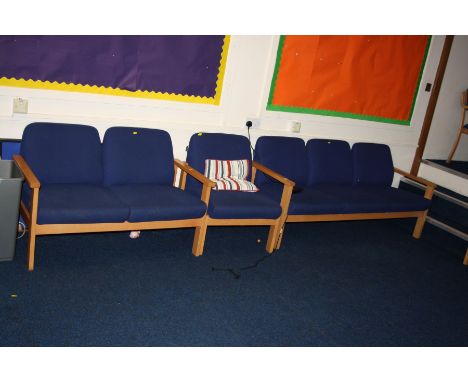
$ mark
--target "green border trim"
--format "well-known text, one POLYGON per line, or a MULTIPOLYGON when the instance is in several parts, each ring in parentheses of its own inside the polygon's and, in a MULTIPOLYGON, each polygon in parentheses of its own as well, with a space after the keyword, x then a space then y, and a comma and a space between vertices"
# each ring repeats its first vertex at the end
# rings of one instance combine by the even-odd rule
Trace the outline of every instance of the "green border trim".
POLYGON ((300 107, 282 106, 272 105, 267 105, 267 110, 271 111, 290 112, 294 113, 311 114, 326 116, 348 118, 364 120, 379 122, 396 124, 401 125, 410 125, 410 121, 404 120, 399 120, 381 117, 351 113, 344 112, 340 112, 328 110, 315 109, 300 107))
POLYGON ((272 102, 273 100, 274 93, 276 86, 277 78, 281 61, 283 48, 284 47, 285 35, 281 35, 280 38, 278 46, 276 60, 275 67, 274 71, 270 88, 270 92, 267 105, 267 110, 269 106, 273 106, 272 102))
POLYGON ((286 36, 281 34, 278 48, 274 72, 271 83, 270 92, 266 109, 270 111, 288 112, 306 114, 312 114, 326 116, 347 118, 365 120, 377 122, 387 123, 410 126, 420 85, 430 46, 432 40, 432 36, 429 36, 426 46, 424 57, 420 68, 417 85, 415 89, 411 108, 410 110, 409 119, 403 120, 352 113, 301 107, 274 105, 272 103, 276 86, 277 78, 281 62, 284 44, 286 36))

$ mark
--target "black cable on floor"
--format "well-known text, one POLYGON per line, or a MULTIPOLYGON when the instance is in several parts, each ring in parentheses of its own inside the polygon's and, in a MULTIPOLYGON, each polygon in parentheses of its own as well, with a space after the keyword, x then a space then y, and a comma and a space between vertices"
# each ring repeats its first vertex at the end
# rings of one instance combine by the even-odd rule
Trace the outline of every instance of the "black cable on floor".
POLYGON ((257 267, 259 263, 263 262, 266 259, 272 256, 273 255, 265 255, 254 263, 250 265, 236 269, 234 268, 223 268, 211 267, 212 271, 224 271, 229 272, 233 275, 235 279, 239 279, 241 275, 241 272, 247 270, 252 269, 257 267))
MULTIPOLYGON (((261 258, 251 265, 236 269, 232 268, 221 268, 213 267, 212 265, 212 271, 225 271, 229 272, 233 275, 235 279, 239 279, 241 275, 241 271, 252 269, 257 267, 259 263, 263 262, 265 259, 270 258, 274 255, 272 254, 268 255, 265 255, 261 258)), ((279 235, 276 243, 275 248, 277 247, 281 235, 279 235)), ((285 227, 285 226, 284 222, 283 225, 281 229, 281 233, 282 233, 285 227)))

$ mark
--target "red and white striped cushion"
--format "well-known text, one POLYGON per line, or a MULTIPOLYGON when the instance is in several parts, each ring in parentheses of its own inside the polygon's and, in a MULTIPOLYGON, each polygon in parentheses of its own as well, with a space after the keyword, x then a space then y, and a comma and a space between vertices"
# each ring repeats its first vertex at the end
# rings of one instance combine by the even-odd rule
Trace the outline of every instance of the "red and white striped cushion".
POLYGON ((215 182, 216 186, 212 189, 216 190, 252 192, 257 192, 258 188, 252 183, 248 181, 250 164, 248 160, 225 160, 205 159, 205 168, 204 175, 215 182))

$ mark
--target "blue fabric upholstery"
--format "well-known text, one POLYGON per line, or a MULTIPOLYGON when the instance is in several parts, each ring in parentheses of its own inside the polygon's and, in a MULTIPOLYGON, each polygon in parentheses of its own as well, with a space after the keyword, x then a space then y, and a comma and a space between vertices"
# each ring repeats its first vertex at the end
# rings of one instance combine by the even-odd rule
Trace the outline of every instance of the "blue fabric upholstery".
MULTIPOLYGON (((300 192, 292 194, 288 214, 295 215, 339 214, 396 212, 409 211, 423 211, 430 207, 431 202, 422 197, 403 190, 390 187, 393 179, 393 165, 389 146, 378 144, 356 143, 351 151, 347 142, 334 140, 312 139, 306 145, 308 159, 309 179, 309 185, 300 192), (353 173, 357 173, 355 182, 353 182, 353 173)), ((276 202, 280 201, 283 188, 281 184, 269 182, 261 186, 262 192, 276 202)), ((288 155, 284 155, 276 161, 289 161, 288 155)), ((293 158, 290 163, 296 163, 293 158)))
POLYGON ((148 184, 171 185, 173 181, 174 171, 174 165, 173 150, 170 135, 165 131, 155 129, 124 127, 112 127, 106 131, 103 142, 103 150, 104 184, 108 185, 129 184, 148 184))
POLYGON ((352 151, 354 171, 354 184, 359 185, 391 185, 393 180, 394 168, 391 153, 389 146, 383 144, 367 143, 357 143, 353 145, 352 151))
MULTIPOLYGON (((264 193, 261 191, 254 193, 227 191, 212 191, 208 208, 209 217, 223 219, 239 219, 243 218, 250 219, 260 218, 271 219, 275 219, 279 217, 281 213, 281 207, 278 203, 263 195, 264 193)), ((200 172, 204 174, 205 159, 232 160, 247 159, 251 161, 250 141, 244 136, 231 134, 209 133, 200 133, 192 136, 190 142, 187 157, 188 164, 200 172)), ((201 189, 201 184, 190 177, 187 177, 186 189, 196 195, 200 195, 201 189)))
MULTIPOLYGON (((288 212, 288 215, 340 214, 383 212, 423 211, 430 207, 431 201, 418 195, 399 189, 393 188, 389 186, 364 186, 358 187, 351 185, 320 184, 320 185, 311 186, 298 193, 292 195, 288 212)), ((278 185, 274 184, 263 185, 262 190, 274 200, 279 201, 281 197, 282 188, 278 185)))
MULTIPOLYGON (((119 201, 107 188, 99 186, 86 184, 48 184, 41 186, 39 195, 38 224, 69 224, 122 222, 128 219, 129 213, 129 208, 119 201)), ((29 198, 24 200, 29 204, 29 198)))
MULTIPOLYGON (((39 195, 38 224, 67 224, 121 222, 127 221, 136 222, 159 220, 176 220, 202 217, 206 211, 206 205, 192 194, 172 187, 174 172, 171 138, 167 132, 159 130, 123 127, 115 127, 107 130, 101 152, 101 144, 96 129, 88 126, 78 125, 37 123, 29 125, 25 130, 21 152, 39 178, 42 184, 39 195), (108 188, 100 184, 104 181, 114 186, 108 188)), ((22 199, 29 206, 31 190, 24 185, 22 199)))
MULTIPOLYGON (((256 141, 255 152, 255 160, 291 180, 295 182, 297 187, 304 187, 307 183, 308 174, 307 159, 305 144, 303 140, 299 138, 290 137, 268 136, 262 136, 256 141)), ((261 187, 263 184, 271 182, 278 182, 258 171, 256 175, 255 183, 261 187)))
POLYGON ((21 153, 42 184, 61 183, 73 183, 102 184, 102 164, 101 145, 98 132, 93 126, 42 122, 29 124, 24 130, 21 148, 21 153))
POLYGON ((254 193, 223 191, 212 191, 208 208, 208 213, 210 217, 220 219, 254 219, 258 218, 275 219, 281 215, 281 209, 280 204, 265 196, 260 192, 254 193))
POLYGON ((171 186, 147 184, 132 184, 130 185, 119 185, 110 187, 111 191, 119 198, 119 200, 129 207, 130 213, 128 221, 132 222, 155 221, 161 221, 185 219, 198 218, 204 216, 206 209, 206 205, 198 198, 192 194, 171 186))
POLYGON ((306 148, 307 153, 309 177, 308 178, 308 185, 325 184, 352 184, 353 180, 353 165, 350 146, 346 141, 321 139, 312 139, 307 142, 306 148))
POLYGON ((423 211, 429 208, 431 204, 431 200, 426 199, 421 196, 401 189, 397 189, 389 186, 367 186, 358 188, 362 189, 369 197, 369 199, 374 198, 376 202, 381 204, 381 208, 378 212, 391 212, 414 211, 423 211))
POLYGON ((390 212, 413 211, 422 211, 426 209, 430 206, 430 201, 418 195, 413 194, 406 191, 386 186, 358 186, 319 185, 315 187, 318 191, 342 201, 346 204, 342 213, 377 213, 390 212))
MULTIPOLYGON (((305 215, 346 213, 346 205, 345 201, 327 193, 315 187, 307 187, 300 192, 292 194, 288 212, 289 215, 305 215)), ((270 184, 262 186, 262 190, 274 200, 278 202, 281 200, 282 190, 282 186, 279 184, 270 184)))
MULTIPOLYGON (((189 165, 203 174, 205 165, 205 159, 232 160, 247 159, 251 161, 251 152, 249 140, 244 136, 231 134, 211 133, 199 133, 193 135, 190 140, 187 156, 187 161, 189 165)), ((186 189, 198 195, 201 193, 201 183, 189 176, 187 178, 186 189)), ((251 174, 251 167, 248 172, 251 174)))

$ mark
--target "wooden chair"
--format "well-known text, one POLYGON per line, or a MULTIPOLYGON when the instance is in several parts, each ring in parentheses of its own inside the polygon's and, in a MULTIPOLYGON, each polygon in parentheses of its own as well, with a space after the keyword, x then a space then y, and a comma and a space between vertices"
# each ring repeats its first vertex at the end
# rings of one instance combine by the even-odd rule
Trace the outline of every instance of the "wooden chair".
POLYGON ((208 226, 270 226, 269 233, 266 245, 266 251, 271 254, 275 249, 286 218, 292 191, 295 183, 255 161, 251 160, 250 141, 244 136, 231 134, 211 133, 201 133, 192 135, 187 154, 187 164, 198 172, 204 173, 205 159, 228 160, 239 160, 248 159, 251 164, 248 173, 252 174, 249 180, 253 183, 258 172, 276 180, 281 186, 281 198, 277 201, 272 201, 261 188, 258 192, 245 192, 219 191, 208 189, 203 189, 197 180, 188 178, 182 173, 180 188, 185 189, 196 195, 201 195, 202 200, 209 200, 207 212, 202 226, 196 228, 195 238, 192 253, 197 256, 202 256, 206 231, 208 226))
POLYGON ((465 124, 465 117, 466 111, 468 108, 468 89, 467 91, 463 92, 461 96, 461 118, 459 130, 447 160, 446 159, 446 163, 450 163, 452 160, 459 143, 462 135, 464 134, 468 134, 468 124, 465 124))

